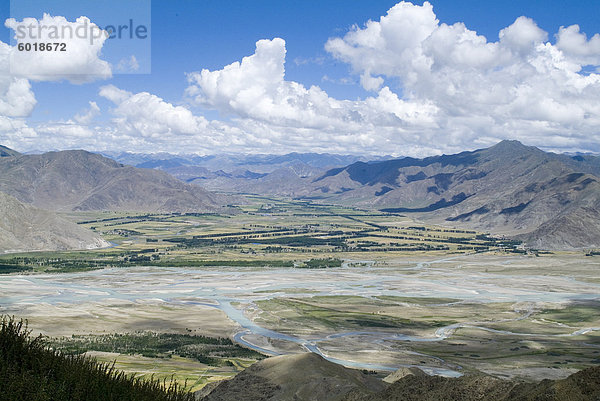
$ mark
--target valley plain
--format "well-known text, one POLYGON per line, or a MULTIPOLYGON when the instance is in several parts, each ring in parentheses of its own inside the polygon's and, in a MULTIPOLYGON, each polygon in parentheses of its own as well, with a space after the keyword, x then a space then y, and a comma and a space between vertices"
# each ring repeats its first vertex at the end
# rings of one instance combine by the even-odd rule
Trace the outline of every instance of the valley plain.
POLYGON ((212 381, 230 377, 264 356, 313 351, 337 363, 373 372, 381 378, 403 366, 417 366, 429 373, 456 376, 477 370, 501 377, 515 377, 531 380, 562 377, 600 362, 600 285, 599 260, 592 250, 550 253, 524 248, 517 242, 469 230, 425 224, 403 215, 275 198, 244 196, 230 208, 235 214, 201 213, 145 214, 120 212, 71 212, 65 216, 98 233, 113 245, 109 248, 83 251, 26 253, 2 255, 0 265, 7 274, 0 277, 0 313, 27 318, 33 331, 49 336, 53 346, 67 350, 88 351, 101 360, 117 362, 117 367, 139 375, 176 378, 195 391, 212 381), (144 353, 115 336, 129 333, 132 342, 150 344, 144 353), (162 334, 177 337, 177 347, 149 339, 162 334), (229 338, 233 343, 207 345, 199 336, 229 338))

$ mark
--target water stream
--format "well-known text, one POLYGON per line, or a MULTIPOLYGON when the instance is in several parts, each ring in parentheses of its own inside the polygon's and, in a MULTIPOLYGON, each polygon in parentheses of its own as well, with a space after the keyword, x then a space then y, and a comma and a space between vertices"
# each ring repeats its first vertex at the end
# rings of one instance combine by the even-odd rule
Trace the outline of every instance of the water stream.
MULTIPOLYGON (((448 339, 458 328, 474 328, 495 333, 519 336, 533 336, 528 333, 516 333, 488 328, 488 324, 526 319, 532 314, 534 302, 565 302, 580 299, 599 299, 600 284, 578 281, 566 276, 520 275, 514 276, 490 273, 469 272, 469 280, 465 280, 465 272, 460 269, 445 269, 431 267, 436 263, 444 261, 418 262, 406 267, 348 267, 310 271, 298 269, 248 268, 161 268, 143 267, 124 269, 107 269, 87 272, 63 274, 8 275, 0 276, 0 313, 7 310, 15 314, 32 304, 78 304, 90 302, 104 302, 115 299, 136 302, 160 299, 169 304, 191 304, 218 308, 241 327, 233 338, 238 343, 264 353, 273 355, 280 354, 276 349, 263 347, 249 340, 250 335, 297 344, 309 351, 317 353, 333 362, 360 369, 393 371, 404 365, 389 366, 371 362, 361 362, 337 359, 328 355, 319 346, 320 342, 351 336, 361 336, 361 341, 375 343, 383 340, 421 342, 433 342, 448 339), (258 300, 291 297, 330 296, 333 295, 375 297, 382 296, 447 298, 457 300, 447 303, 451 306, 457 302, 509 302, 530 304, 519 317, 491 322, 467 322, 452 324, 439 328, 429 336, 417 336, 385 331, 358 331, 334 333, 324 337, 307 339, 262 327, 246 316, 243 309, 236 308, 232 303, 251 304, 258 300)), ((419 365, 426 373, 453 376, 461 375, 457 368, 419 365)), ((553 335, 558 337, 579 335, 600 329, 596 327, 578 329, 572 333, 553 335)), ((444 364, 444 360, 428 355, 423 355, 444 364)))

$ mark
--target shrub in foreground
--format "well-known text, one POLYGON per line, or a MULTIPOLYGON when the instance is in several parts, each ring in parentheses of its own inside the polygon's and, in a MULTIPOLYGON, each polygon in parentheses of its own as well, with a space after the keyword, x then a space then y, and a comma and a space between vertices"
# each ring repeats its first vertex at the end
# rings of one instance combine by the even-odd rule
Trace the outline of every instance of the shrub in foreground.
POLYGON ((192 401, 194 398, 192 394, 185 391, 173 381, 143 380, 126 374, 115 369, 114 365, 99 363, 95 359, 80 355, 67 355, 47 347, 41 336, 33 338, 24 321, 16 321, 14 318, 3 316, 0 327, 0 400, 55 401, 92 401, 96 400, 109 401, 192 401))

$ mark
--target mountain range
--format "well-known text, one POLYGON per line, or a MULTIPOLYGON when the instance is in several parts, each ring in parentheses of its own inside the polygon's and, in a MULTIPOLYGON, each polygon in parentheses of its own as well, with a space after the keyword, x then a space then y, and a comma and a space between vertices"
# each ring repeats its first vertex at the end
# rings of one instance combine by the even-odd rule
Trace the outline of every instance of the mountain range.
POLYGON ((224 199, 199 187, 186 184, 166 173, 150 169, 141 169, 124 165, 100 155, 79 150, 52 152, 36 155, 24 155, 0 145, 0 252, 45 250, 87 249, 105 247, 110 245, 96 234, 61 216, 59 212, 80 211, 202 212, 220 210, 224 199))
POLYGON ((503 141, 487 149, 419 159, 406 158, 373 163, 355 163, 343 168, 330 170, 312 182, 313 190, 307 195, 333 202, 377 209, 385 212, 408 214, 428 222, 476 229, 516 237, 535 247, 548 248, 600 247, 600 158, 593 156, 570 156, 544 152, 534 147, 525 146, 516 141, 503 141))
POLYGON ((15 155, 0 158, 0 191, 15 197, 20 201, 42 208, 55 211, 90 210, 162 212, 192 212, 213 211, 219 208, 219 202, 216 196, 199 187, 186 184, 166 173, 151 169, 143 169, 127 166, 100 155, 80 150, 71 150, 33 155, 15 155))
POLYGON ((600 246, 600 157, 591 155, 569 155, 549 153, 534 147, 526 146, 517 141, 503 141, 489 148, 449 155, 436 156, 419 159, 409 157, 368 162, 362 161, 325 170, 314 166, 294 165, 261 174, 248 170, 236 173, 215 172, 204 168, 197 170, 190 166, 175 171, 176 176, 214 191, 284 196, 382 211, 394 214, 405 214, 428 223, 473 229, 516 238, 535 248, 568 249, 600 246))
POLYGON ((141 168, 155 168, 167 171, 174 168, 188 166, 203 167, 211 171, 221 171, 228 174, 237 171, 251 170, 256 173, 268 173, 287 166, 302 165, 320 169, 326 169, 334 167, 345 166, 358 161, 379 160, 387 160, 392 156, 379 156, 369 157, 357 155, 348 155, 308 153, 299 153, 295 152, 282 155, 262 154, 221 154, 202 156, 191 154, 180 154, 176 155, 162 152, 151 154, 124 152, 114 152, 106 151, 101 154, 119 162, 141 168))
POLYGON ((0 147, 0 191, 34 207, 58 212, 98 210, 158 212, 199 212, 224 210, 223 205, 231 203, 231 194, 246 193, 281 196, 381 211, 386 213, 407 215, 426 223, 478 230, 521 240, 533 248, 546 249, 600 248, 600 157, 591 155, 570 155, 550 153, 513 141, 502 141, 492 147, 450 155, 433 156, 421 159, 407 157, 392 159, 384 157, 374 161, 365 161, 362 157, 312 154, 216 156, 195 156, 120 154, 120 160, 128 159, 145 168, 129 166, 101 155, 79 150, 23 155, 5 147, 0 147))

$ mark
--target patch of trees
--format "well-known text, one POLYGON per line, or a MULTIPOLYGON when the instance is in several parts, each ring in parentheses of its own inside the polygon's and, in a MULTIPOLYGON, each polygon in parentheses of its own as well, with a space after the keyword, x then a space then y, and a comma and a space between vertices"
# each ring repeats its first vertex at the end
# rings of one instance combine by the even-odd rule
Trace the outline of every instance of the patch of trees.
POLYGON ((301 233, 308 233, 310 230, 288 229, 279 229, 275 230, 262 230, 217 234, 196 235, 190 238, 188 237, 181 237, 169 238, 162 240, 165 242, 177 243, 179 247, 188 248, 195 248, 204 246, 208 246, 220 244, 232 244, 257 242, 257 240, 267 237, 271 237, 285 234, 294 235, 301 233))
POLYGON ((56 258, 43 258, 21 257, 14 257, 14 258, 3 260, 0 264, 0 274, 5 274, 17 272, 22 272, 33 271, 34 268, 39 268, 46 269, 53 272, 71 272, 82 271, 101 268, 105 266, 106 262, 91 260, 68 259, 56 258))
POLYGON ((34 269, 30 266, 24 266, 16 264, 4 263, 0 263, 0 274, 7 274, 21 272, 26 272, 31 271, 34 269))
POLYGON ((304 246, 308 247, 313 246, 332 246, 337 247, 344 246, 345 242, 339 238, 324 238, 308 236, 288 236, 290 237, 271 238, 254 240, 239 240, 238 243, 253 243, 258 242, 262 244, 272 244, 295 247, 300 247, 304 246))
POLYGON ((84 271, 112 267, 131 267, 140 265, 162 267, 275 267, 293 267, 293 261, 267 260, 161 260, 157 253, 149 255, 142 253, 131 252, 119 255, 120 260, 108 260, 60 259, 20 257, 8 259, 0 262, 0 274, 4 274, 33 271, 34 268, 40 268, 45 271, 51 273, 66 273, 84 271))
POLYGON ((311 259, 302 263, 302 264, 296 266, 297 268, 314 269, 330 268, 341 267, 343 262, 341 259, 333 258, 318 258, 314 259, 311 259))
POLYGON ((139 355, 154 358, 169 358, 173 355, 194 359, 202 363, 214 366, 219 366, 225 364, 224 358, 238 358, 263 359, 262 354, 234 343, 229 338, 219 338, 196 335, 169 333, 138 332, 134 333, 99 335, 75 335, 70 337, 51 339, 50 343, 53 347, 69 355, 80 354, 89 351, 111 352, 124 354, 139 355))

